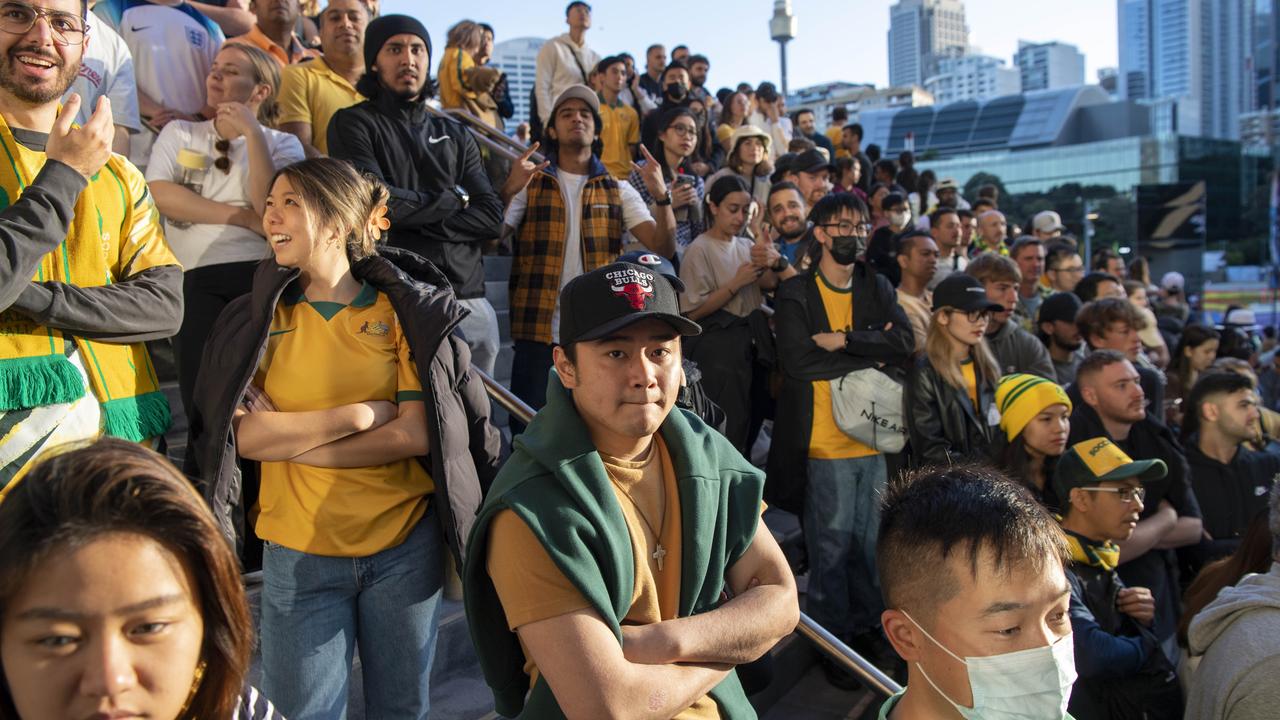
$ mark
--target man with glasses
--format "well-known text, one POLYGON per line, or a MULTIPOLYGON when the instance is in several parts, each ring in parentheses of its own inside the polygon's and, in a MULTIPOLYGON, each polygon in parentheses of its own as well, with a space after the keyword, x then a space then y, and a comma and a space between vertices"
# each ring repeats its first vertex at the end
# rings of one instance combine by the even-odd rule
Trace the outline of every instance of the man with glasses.
MULTIPOLYGON (((823 252, 814 269, 783 281, 777 292, 776 328, 778 357, 783 376, 768 464, 770 503, 803 515, 810 574, 808 609, 816 621, 864 653, 876 657, 893 656, 879 629, 879 615, 883 609, 875 567, 878 499, 888 479, 885 455, 843 433, 835 422, 832 407, 832 381, 861 368, 905 365, 914 348, 911 326, 888 280, 865 263, 863 256, 869 236, 867 208, 859 197, 839 192, 822 198, 812 209, 813 236, 823 252)), ((834 665, 825 664, 828 678, 839 687, 853 687, 852 678, 834 665)))
POLYGON ((1047 250, 1045 259, 1046 275, 1052 292, 1074 292, 1077 285, 1084 276, 1085 271, 1084 262, 1074 247, 1063 243, 1051 245, 1047 250))
POLYGON ((170 423, 170 410, 143 341, 173 336, 182 321, 182 271, 163 238, 158 213, 140 171, 119 155, 106 157, 113 129, 109 100, 100 100, 93 116, 81 131, 70 128, 81 101, 74 97, 59 115, 59 102, 78 73, 86 39, 81 0, 38 0, 35 4, 0 2, 0 144, 8 161, 0 164, 0 191, 8 204, 26 206, 6 234, 0 327, 0 489, 21 476, 30 461, 47 447, 109 434, 140 442, 162 435, 170 423))
POLYGON ((1075 640, 1076 667, 1079 677, 1073 689, 1069 709, 1074 716, 1084 718, 1182 717, 1181 695, 1172 664, 1165 657, 1153 630, 1156 603, 1149 588, 1127 586, 1116 571, 1122 556, 1119 543, 1130 539, 1145 505, 1146 490, 1141 484, 1165 478, 1169 470, 1162 459, 1134 461, 1106 437, 1095 437, 1072 444, 1058 461, 1053 478, 1055 492, 1063 501, 1061 524, 1071 554, 1067 577, 1071 588, 1069 613, 1075 640))
POLYGON ((1121 550, 1118 573, 1129 585, 1149 588, 1156 601, 1154 631, 1170 661, 1176 662, 1178 651, 1174 635, 1179 615, 1179 596, 1173 549, 1198 543, 1202 533, 1201 509, 1189 481, 1189 470, 1181 448, 1169 430, 1148 411, 1138 373, 1127 357, 1113 350, 1097 350, 1083 360, 1078 369, 1076 383, 1068 391, 1074 402, 1069 439, 1072 445, 1100 437, 1110 440, 1130 457, 1141 460, 1164 459, 1169 471, 1163 478, 1150 480, 1145 486, 1146 499, 1130 538, 1116 539, 1121 550))

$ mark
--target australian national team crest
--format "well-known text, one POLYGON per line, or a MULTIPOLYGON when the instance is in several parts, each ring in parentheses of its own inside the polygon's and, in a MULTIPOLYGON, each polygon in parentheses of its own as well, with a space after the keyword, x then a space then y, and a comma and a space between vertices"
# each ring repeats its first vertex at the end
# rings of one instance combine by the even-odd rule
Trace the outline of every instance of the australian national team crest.
POLYGON ((654 275, 648 272, 629 267, 608 272, 606 276, 610 283, 611 290, 616 296, 624 298, 632 308, 638 311, 645 310, 648 302, 654 295, 654 275))

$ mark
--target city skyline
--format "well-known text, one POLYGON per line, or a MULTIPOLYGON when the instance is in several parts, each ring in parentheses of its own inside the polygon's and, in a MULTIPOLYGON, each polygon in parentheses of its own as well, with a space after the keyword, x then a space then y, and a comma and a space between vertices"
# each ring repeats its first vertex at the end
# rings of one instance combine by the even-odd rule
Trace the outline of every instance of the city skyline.
MULTIPOLYGON (((596 3, 588 44, 603 55, 626 50, 640 58, 648 44, 659 41, 669 49, 680 42, 710 57, 712 64, 709 84, 714 88, 738 83, 780 79, 777 45, 768 38, 768 21, 772 14, 773 0, 744 0, 734 5, 739 11, 735 17, 726 17, 723 5, 695 5, 671 0, 660 0, 639 6, 596 3), (701 29, 688 31, 672 30, 673 25, 701 29), (721 27, 732 32, 715 32, 721 27)), ((793 0, 793 10, 800 24, 797 39, 788 46, 788 81, 793 90, 836 80, 888 87, 889 0, 793 0), (850 48, 849 38, 840 28, 855 25, 865 28, 863 44, 845 64, 833 61, 826 47, 850 48)), ((1059 41, 1077 46, 1086 59, 1085 82, 1095 82, 1097 68, 1117 66, 1116 0, 1079 0, 1069 5, 1056 5, 1048 15, 1040 4, 997 0, 968 0, 964 3, 971 44, 984 53, 1012 63, 1019 40, 1038 42, 1059 41)), ((464 17, 494 24, 499 42, 520 37, 552 37, 565 31, 563 3, 535 5, 504 0, 485 7, 433 4, 425 6, 419 0, 383 0, 383 13, 406 13, 421 19, 431 32, 438 57, 448 27, 464 17)))

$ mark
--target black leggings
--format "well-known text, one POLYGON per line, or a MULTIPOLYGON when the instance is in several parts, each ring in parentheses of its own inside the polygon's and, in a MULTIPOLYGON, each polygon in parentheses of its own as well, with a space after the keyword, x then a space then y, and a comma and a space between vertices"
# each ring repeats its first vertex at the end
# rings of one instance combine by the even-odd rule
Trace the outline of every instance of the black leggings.
POLYGON ((253 272, 259 261, 249 261, 220 264, 195 268, 184 272, 184 315, 181 329, 175 340, 175 351, 183 410, 189 417, 195 385, 205 345, 216 320, 230 301, 251 291, 253 272))

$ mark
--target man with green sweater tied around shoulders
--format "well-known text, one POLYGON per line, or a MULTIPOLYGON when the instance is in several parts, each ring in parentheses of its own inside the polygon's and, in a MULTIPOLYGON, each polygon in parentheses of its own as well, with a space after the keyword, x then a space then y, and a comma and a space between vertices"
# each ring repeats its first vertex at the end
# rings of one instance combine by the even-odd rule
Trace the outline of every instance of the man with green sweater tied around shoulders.
POLYGON ((736 719, 756 717, 733 668, 767 653, 799 621, 796 588, 784 556, 760 518, 764 476, 723 437, 686 411, 673 409, 682 380, 680 336, 699 334, 701 327, 679 315, 676 292, 667 279, 642 265, 615 263, 573 279, 561 292, 561 344, 555 348, 546 404, 520 437, 478 514, 463 575, 468 622, 499 715, 527 718, 671 717, 736 719))

